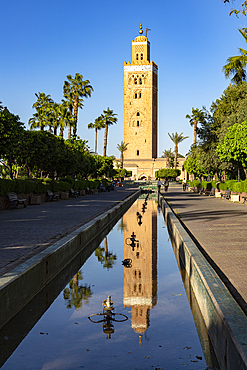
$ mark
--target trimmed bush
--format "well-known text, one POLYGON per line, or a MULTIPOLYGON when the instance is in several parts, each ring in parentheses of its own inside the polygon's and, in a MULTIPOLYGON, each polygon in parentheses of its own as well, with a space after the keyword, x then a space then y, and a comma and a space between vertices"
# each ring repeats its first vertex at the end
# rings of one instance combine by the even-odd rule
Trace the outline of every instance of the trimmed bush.
POLYGON ((161 169, 157 171, 155 171, 155 177, 158 178, 171 178, 175 179, 177 177, 181 174, 181 171, 178 169, 161 169))

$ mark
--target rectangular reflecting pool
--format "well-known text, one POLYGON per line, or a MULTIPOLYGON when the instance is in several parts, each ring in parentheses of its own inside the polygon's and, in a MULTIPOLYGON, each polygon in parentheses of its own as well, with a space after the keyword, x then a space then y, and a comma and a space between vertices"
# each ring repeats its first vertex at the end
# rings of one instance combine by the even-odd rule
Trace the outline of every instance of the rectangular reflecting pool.
POLYGON ((193 369, 219 369, 209 338, 184 270, 179 270, 163 216, 156 201, 151 199, 139 198, 118 222, 112 230, 95 242, 94 251, 84 263, 80 255, 15 316, 0 332, 0 365, 2 369, 44 370, 105 369, 154 369, 158 370, 193 369), (80 261, 83 263, 79 271, 80 261))

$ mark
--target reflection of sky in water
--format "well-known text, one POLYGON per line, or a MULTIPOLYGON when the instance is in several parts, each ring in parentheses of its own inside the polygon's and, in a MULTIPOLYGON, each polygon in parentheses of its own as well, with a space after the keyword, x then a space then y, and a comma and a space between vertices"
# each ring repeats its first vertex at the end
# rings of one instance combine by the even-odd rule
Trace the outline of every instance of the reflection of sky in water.
MULTIPOLYGON (((113 267, 108 270, 100 263, 94 253, 88 260, 81 269, 83 279, 77 284, 90 286, 92 293, 87 302, 83 300, 80 308, 66 309, 66 303, 62 292, 21 343, 17 349, 6 362, 2 369, 29 369, 33 370, 38 369, 46 370, 55 369, 67 370, 76 369, 148 369, 156 368, 165 369, 205 369, 206 365, 189 305, 173 251, 168 239, 167 231, 161 214, 156 215, 157 204, 148 200, 147 209, 143 217, 141 226, 137 225, 136 210, 136 204, 124 217, 125 229, 120 220, 107 237, 108 251, 118 256, 113 267), (129 269, 125 269, 121 262, 124 258, 124 239, 133 232, 137 233, 140 243, 147 248, 150 242, 155 247, 158 239, 157 260, 153 259, 154 266, 141 266, 142 271, 149 271, 146 276, 141 276, 140 280, 143 290, 146 283, 146 300, 151 299, 150 292, 157 290, 157 303, 149 307, 149 318, 145 316, 147 330, 143 332, 140 345, 140 333, 134 331, 133 326, 131 307, 124 307, 122 299, 130 296, 123 289, 133 290, 133 275, 135 264, 129 269), (88 321, 88 316, 94 313, 102 312, 102 302, 106 298, 110 293, 115 310, 128 316, 130 320, 120 323, 113 322, 114 330, 111 339, 107 340, 102 328, 102 324, 95 324, 88 321), (156 262, 157 264, 157 281, 152 288, 152 282, 147 275, 152 273, 156 274, 156 262), (195 358, 202 355, 202 360, 195 358), (126 285, 129 280, 130 288, 126 285)), ((131 247, 125 246, 125 254, 130 255, 131 247)), ((146 265, 151 261, 147 254, 145 258, 146 265)), ((105 248, 104 239, 99 246, 105 248)))

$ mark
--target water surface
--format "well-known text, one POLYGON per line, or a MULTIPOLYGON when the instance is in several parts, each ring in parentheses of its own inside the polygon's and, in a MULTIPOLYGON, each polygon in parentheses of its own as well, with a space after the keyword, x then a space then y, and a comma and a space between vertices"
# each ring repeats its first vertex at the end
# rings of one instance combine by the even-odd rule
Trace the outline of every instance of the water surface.
MULTIPOLYGON (((144 199, 138 199, 106 237, 105 236, 96 250, 83 265, 78 272, 70 270, 57 277, 41 295, 29 303, 22 312, 11 321, 0 333, 1 349, 8 353, 12 353, 3 365, 2 369, 60 370, 83 369, 168 369, 218 369, 214 359, 208 336, 184 272, 180 273, 162 214, 158 210, 157 202, 147 199, 147 206, 143 207, 144 199), (128 317, 126 321, 119 322, 106 320, 99 323, 93 323, 87 318, 93 314, 103 313, 102 303, 110 294, 115 313, 123 314, 122 318, 128 317), (41 305, 48 305, 55 300, 39 320, 41 305), (69 281, 68 285, 59 288, 64 278, 69 281), (188 294, 190 303, 193 301, 193 315, 186 295, 188 294), (125 266, 121 262, 126 259, 131 259, 130 263, 125 266), (134 231, 135 241, 131 243, 130 238, 134 231), (56 292, 58 288, 62 290, 58 297, 56 292), (137 218, 137 211, 142 216, 137 218), (186 291, 183 283, 184 278, 186 291)), ((104 319, 103 315, 91 316, 92 320, 104 319)))

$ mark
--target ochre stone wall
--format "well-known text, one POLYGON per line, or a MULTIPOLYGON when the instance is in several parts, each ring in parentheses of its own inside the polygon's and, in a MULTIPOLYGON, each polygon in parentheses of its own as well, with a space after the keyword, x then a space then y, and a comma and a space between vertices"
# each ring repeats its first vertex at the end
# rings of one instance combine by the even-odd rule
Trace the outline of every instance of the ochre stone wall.
POLYGON ((152 61, 150 61, 150 44, 146 36, 138 36, 132 43, 132 62, 124 63, 124 142, 129 144, 127 149, 124 154, 126 159, 149 159, 157 157, 157 92, 158 90, 157 85, 158 81, 157 77, 158 69, 157 65, 152 61))
MULTIPOLYGON (((132 62, 124 62, 124 142, 129 144, 124 154, 124 167, 128 170, 132 171, 132 179, 139 179, 144 178, 154 179, 156 170, 168 167, 165 158, 157 158, 158 129, 157 125, 158 119, 157 111, 158 111, 157 103, 158 99, 158 67, 150 58, 150 43, 145 35, 143 35, 142 25, 141 23, 139 34, 132 42, 132 62)), ((182 170, 184 159, 178 159, 178 167, 182 172, 179 178, 184 178, 186 175, 182 170)))
MULTIPOLYGON (((132 179, 137 179, 135 180, 143 179, 141 178, 145 177, 148 179, 155 179, 155 171, 156 171, 163 168, 169 168, 167 161, 165 158, 158 158, 154 159, 144 159, 136 160, 124 159, 124 168, 130 171, 132 171, 132 179)), ((178 158, 177 161, 178 163, 177 168, 181 170, 180 179, 182 179, 186 177, 186 173, 183 169, 183 164, 185 160, 185 158, 178 158)), ((120 160, 116 160, 116 162, 118 161, 120 160)))

